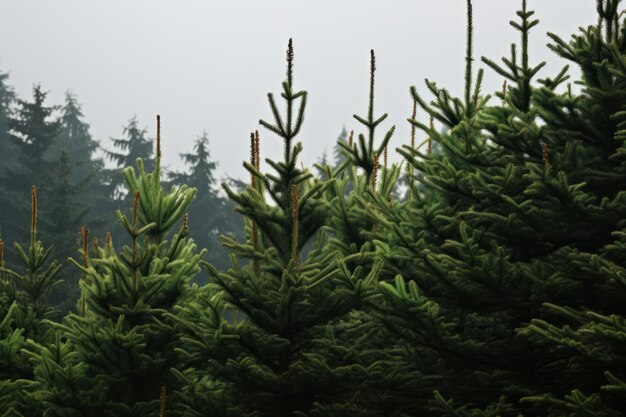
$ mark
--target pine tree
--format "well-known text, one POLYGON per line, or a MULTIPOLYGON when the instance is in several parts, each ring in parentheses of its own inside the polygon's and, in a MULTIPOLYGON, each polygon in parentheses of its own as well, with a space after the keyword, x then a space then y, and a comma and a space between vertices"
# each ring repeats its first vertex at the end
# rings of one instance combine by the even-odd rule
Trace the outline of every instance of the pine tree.
POLYGON ((214 174, 218 164, 210 159, 208 134, 204 132, 202 136, 197 139, 194 145, 194 153, 181 153, 180 156, 185 164, 189 166, 189 173, 180 173, 174 172, 168 174, 171 183, 175 185, 185 184, 198 190, 198 198, 189 206, 189 215, 194 223, 194 228, 189 232, 199 246, 208 250, 207 260, 219 269, 224 269, 228 267, 228 251, 219 244, 219 236, 223 234, 234 236, 239 235, 243 224, 239 224, 239 217, 234 211, 234 206, 230 200, 225 199, 219 195, 214 174))
POLYGON ((88 229, 83 228, 82 260, 71 260, 83 274, 78 313, 66 316, 62 324, 54 324, 60 335, 54 343, 38 346, 33 355, 40 397, 49 415, 110 416, 156 416, 159 412, 159 393, 161 386, 175 388, 169 369, 179 364, 180 357, 176 352, 180 338, 175 327, 164 317, 187 299, 190 288, 190 281, 200 269, 201 258, 206 251, 197 251, 195 243, 188 237, 189 225, 185 212, 197 191, 184 185, 165 192, 160 183, 160 136, 157 128, 157 157, 154 171, 147 174, 142 159, 137 160, 138 172, 128 166, 123 172, 129 191, 134 197, 130 218, 118 211, 117 216, 128 236, 127 244, 120 250, 116 250, 109 234, 102 245, 96 240, 90 246, 88 229), (169 233, 178 223, 179 231, 168 240, 169 233))
MULTIPOLYGON (((225 273, 211 272, 215 283, 204 288, 197 298, 182 309, 180 324, 186 331, 184 350, 193 367, 179 375, 188 385, 182 400, 189 415, 277 416, 281 417, 351 415, 372 415, 364 404, 371 405, 367 392, 366 374, 374 371, 360 367, 346 351, 328 353, 333 345, 333 326, 355 306, 357 295, 373 283, 374 271, 366 278, 350 272, 335 252, 323 255, 319 249, 303 254, 303 247, 318 235, 325 222, 327 207, 321 196, 328 185, 313 179, 310 171, 298 169, 297 158, 302 149, 301 143, 293 143, 303 123, 307 92, 293 90, 293 50, 291 39, 287 53, 287 76, 282 95, 286 102, 286 114, 281 116, 272 93, 267 95, 275 120, 274 124, 261 120, 260 124, 283 139, 284 147, 283 161, 264 160, 277 173, 265 174, 260 171, 259 142, 255 133, 251 134, 251 159, 244 165, 251 175, 252 185, 239 194, 224 185, 225 190, 237 204, 237 211, 247 216, 247 243, 240 243, 230 237, 223 240, 233 253, 233 266, 225 273), (227 310, 237 311, 231 323, 224 317, 227 310), (364 393, 354 393, 354 385, 361 382, 364 393), (240 267, 236 259, 242 257, 251 261, 240 267), (272 202, 265 201, 265 192, 272 202), (208 373, 198 372, 207 368, 208 373)), ((355 352, 362 346, 362 341, 350 341, 355 352)), ((380 372, 380 364, 373 367, 380 372)))

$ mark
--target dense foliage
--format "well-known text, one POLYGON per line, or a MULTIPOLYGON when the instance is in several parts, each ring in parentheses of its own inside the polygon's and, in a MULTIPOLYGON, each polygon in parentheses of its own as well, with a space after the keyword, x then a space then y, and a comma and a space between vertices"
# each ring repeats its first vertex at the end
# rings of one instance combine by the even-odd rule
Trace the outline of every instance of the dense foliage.
POLYGON ((527 49, 537 21, 525 0, 511 25, 521 38, 501 64, 483 56, 485 67, 506 81, 494 98, 482 92, 483 70, 474 71, 472 0, 467 0, 465 88, 460 99, 428 79, 429 100, 410 87, 412 140, 396 150, 405 158, 401 164, 388 164, 389 144, 396 127, 380 130, 387 116, 375 114, 376 56, 371 50, 367 115, 354 117, 363 130, 342 131, 331 162, 325 156, 316 166, 317 176, 299 162, 308 93, 295 87, 293 42, 289 40, 282 110, 274 93, 267 94, 274 121, 259 120, 261 127, 284 142, 281 160, 261 159, 261 136, 257 130, 250 134, 249 184, 222 184, 228 200, 220 194, 206 133, 197 139, 191 151, 180 155, 189 171, 162 174, 159 122, 155 148, 134 117, 106 155, 123 170, 105 169, 75 96, 68 94, 62 108, 45 105, 46 93, 35 85, 32 101, 17 99, 5 75, 0 73, 0 318, 0 416, 136 416, 297 417, 360 416, 367 417, 626 416, 626 25, 616 0, 597 0, 598 22, 565 40, 551 33, 549 47, 561 58, 580 68, 580 78, 571 85, 567 69, 539 79, 544 63, 534 63, 527 49), (31 183, 38 183, 46 204, 37 204, 37 189, 31 183), (107 220, 107 211, 116 211, 118 223, 107 220), (54 288, 65 288, 64 305, 54 288), (71 256, 70 265, 53 259, 71 256), (6 242, 17 241, 12 252, 6 242))

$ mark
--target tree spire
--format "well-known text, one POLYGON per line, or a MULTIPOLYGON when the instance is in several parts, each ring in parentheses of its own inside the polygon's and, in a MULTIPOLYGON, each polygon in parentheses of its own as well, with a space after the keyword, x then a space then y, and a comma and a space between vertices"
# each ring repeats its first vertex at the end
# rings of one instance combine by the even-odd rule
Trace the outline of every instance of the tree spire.
POLYGON ((471 107, 472 75, 473 51, 473 13, 472 0, 467 0, 467 28, 466 51, 465 86, 465 95, 466 111, 469 117, 471 107))

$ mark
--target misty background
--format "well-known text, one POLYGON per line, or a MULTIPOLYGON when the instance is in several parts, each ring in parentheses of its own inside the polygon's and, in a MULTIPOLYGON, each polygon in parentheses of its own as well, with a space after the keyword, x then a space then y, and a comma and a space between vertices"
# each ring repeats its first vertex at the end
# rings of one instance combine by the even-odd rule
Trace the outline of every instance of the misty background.
MULTIPOLYGON (((10 73, 9 83, 20 98, 29 98, 33 84, 40 82, 44 91, 50 91, 46 104, 61 104, 68 89, 76 95, 92 133, 105 149, 113 149, 109 137, 122 137, 122 127, 135 114, 141 127, 147 127, 149 136, 155 136, 155 114, 162 116, 164 163, 169 169, 183 169, 178 152, 190 152, 195 138, 205 130, 209 133, 211 158, 220 162, 216 175, 248 178, 241 162, 248 157, 249 132, 260 129, 262 158, 280 158, 281 141, 258 125, 259 118, 272 120, 266 93, 278 93, 285 74, 285 54, 288 38, 293 37, 295 52, 295 87, 309 91, 309 101, 303 129, 298 138, 304 145, 303 162, 309 167, 326 149, 329 154, 343 127, 359 129, 351 114, 366 114, 368 87, 369 49, 375 49, 377 57, 376 114, 390 113, 381 130, 397 125, 391 149, 409 142, 410 128, 406 120, 413 109, 408 87, 415 84, 424 93, 424 78, 433 79, 456 95, 462 94, 465 39, 465 0, 404 0, 382 1, 363 0, 271 1, 242 0, 230 1, 160 1, 150 0, 87 2, 83 0, 11 1, 0 2, 0 70, 10 73)), ((595 2, 588 0, 530 0, 529 5, 541 22, 531 35, 531 62, 549 61, 539 78, 553 75, 566 63, 547 49, 547 27, 566 39, 580 26, 595 23, 595 2)), ((475 54, 477 66, 482 67, 481 56, 497 59, 510 54, 510 45, 519 35, 509 24, 521 2, 509 0, 478 0, 474 2, 475 54)), ((500 91, 502 78, 487 69, 484 92, 500 91)))

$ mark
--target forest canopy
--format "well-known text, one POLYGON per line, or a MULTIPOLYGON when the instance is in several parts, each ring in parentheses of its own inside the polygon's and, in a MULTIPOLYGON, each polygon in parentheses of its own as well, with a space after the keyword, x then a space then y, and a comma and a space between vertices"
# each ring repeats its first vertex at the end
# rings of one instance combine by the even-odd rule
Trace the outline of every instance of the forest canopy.
POLYGON ((34 85, 31 98, 17 98, 7 73, 0 72, 0 417, 65 416, 366 417, 626 416, 626 19, 617 0, 597 0, 597 22, 565 39, 549 32, 548 47, 564 65, 552 75, 529 52, 529 38, 539 22, 526 0, 522 0, 510 26, 520 37, 504 58, 476 57, 472 0, 466 0, 464 90, 460 97, 426 79, 427 96, 414 86, 406 87, 413 107, 411 137, 393 150, 389 142, 397 131, 377 105, 377 54, 370 50, 366 107, 339 136, 331 158, 325 155, 311 168, 301 162, 309 93, 298 86, 294 39, 286 44, 284 81, 267 95, 268 114, 250 129, 249 154, 240 155, 250 180, 217 179, 209 135, 204 131, 180 157, 186 169, 170 172, 162 164, 161 117, 155 116, 156 137, 134 116, 106 146, 93 138, 77 97, 68 92, 62 105, 51 105, 42 85, 34 85), (483 91, 485 70, 502 79, 502 88, 490 94, 483 91), (282 142, 282 154, 274 159, 263 156, 265 139, 282 142), (390 152, 398 152, 402 162, 391 162, 390 152))

